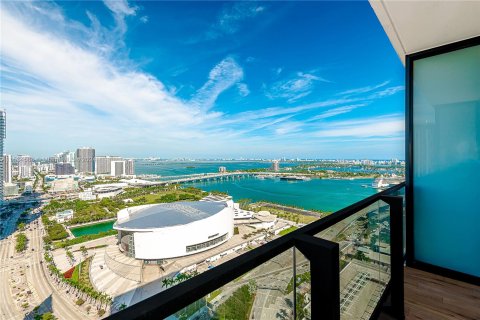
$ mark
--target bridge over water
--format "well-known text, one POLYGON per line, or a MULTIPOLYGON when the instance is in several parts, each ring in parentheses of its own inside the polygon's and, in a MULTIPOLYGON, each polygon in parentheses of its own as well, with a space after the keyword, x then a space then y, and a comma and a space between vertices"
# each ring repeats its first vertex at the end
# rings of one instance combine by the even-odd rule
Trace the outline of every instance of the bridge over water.
POLYGON ((167 180, 156 181, 152 181, 151 185, 158 185, 177 184, 195 182, 212 181, 225 180, 229 180, 248 177, 252 177, 258 175, 258 173, 244 172, 232 172, 230 173, 224 173, 202 174, 198 174, 179 176, 163 177, 160 179, 165 179, 167 180))

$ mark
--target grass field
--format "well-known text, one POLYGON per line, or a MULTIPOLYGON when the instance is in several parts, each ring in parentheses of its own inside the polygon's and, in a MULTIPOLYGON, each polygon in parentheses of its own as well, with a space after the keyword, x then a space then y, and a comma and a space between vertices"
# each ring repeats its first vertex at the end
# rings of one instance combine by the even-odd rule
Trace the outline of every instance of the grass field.
POLYGON ((291 227, 281 231, 280 233, 279 231, 279 235, 282 236, 287 234, 298 229, 297 227, 293 226, 291 226, 291 227))
POLYGON ((277 208, 273 208, 268 206, 263 206, 259 208, 258 207, 258 211, 268 211, 272 214, 276 214, 278 218, 280 218, 291 221, 304 224, 308 224, 315 221, 319 219, 318 217, 305 215, 294 213, 288 212, 277 208))

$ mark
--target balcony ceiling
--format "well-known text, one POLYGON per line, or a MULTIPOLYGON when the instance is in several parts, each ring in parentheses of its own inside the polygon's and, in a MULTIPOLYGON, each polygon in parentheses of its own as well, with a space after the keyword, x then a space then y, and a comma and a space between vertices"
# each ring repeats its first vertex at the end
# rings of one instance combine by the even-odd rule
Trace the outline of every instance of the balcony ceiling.
POLYGON ((474 37, 480 35, 480 1, 403 1, 381 0, 370 0, 370 3, 392 44, 403 63, 405 63, 405 55, 446 44, 474 37))

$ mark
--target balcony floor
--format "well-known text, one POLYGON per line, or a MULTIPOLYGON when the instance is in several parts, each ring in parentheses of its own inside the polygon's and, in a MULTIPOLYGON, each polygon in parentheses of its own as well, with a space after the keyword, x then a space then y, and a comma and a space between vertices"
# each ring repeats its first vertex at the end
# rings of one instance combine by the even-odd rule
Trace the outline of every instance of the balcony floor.
POLYGON ((480 287, 447 278, 412 268, 405 268, 405 311, 406 319, 419 320, 469 319, 476 320, 480 319, 480 287))

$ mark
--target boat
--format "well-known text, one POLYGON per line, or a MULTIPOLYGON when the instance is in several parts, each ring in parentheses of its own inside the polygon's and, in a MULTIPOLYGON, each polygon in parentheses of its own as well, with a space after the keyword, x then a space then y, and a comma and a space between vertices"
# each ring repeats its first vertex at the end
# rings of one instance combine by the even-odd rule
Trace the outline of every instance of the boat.
POLYGON ((372 183, 372 188, 378 189, 388 187, 389 185, 389 183, 384 182, 383 178, 376 178, 372 183))
POLYGON ((308 177, 304 176, 284 176, 280 177, 280 180, 289 181, 307 181, 312 180, 308 177))

